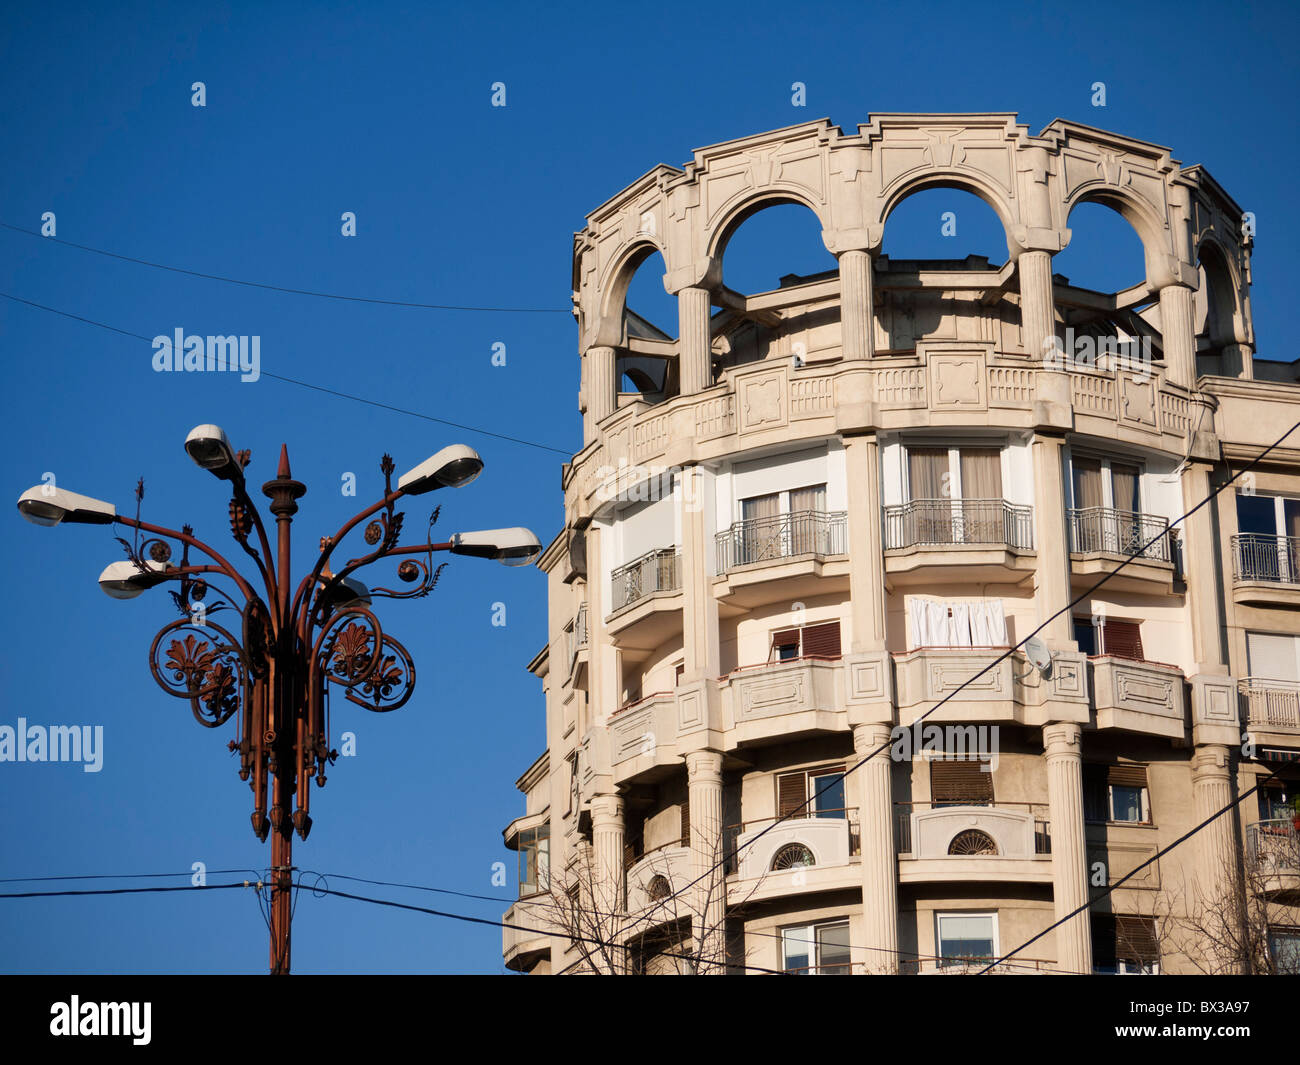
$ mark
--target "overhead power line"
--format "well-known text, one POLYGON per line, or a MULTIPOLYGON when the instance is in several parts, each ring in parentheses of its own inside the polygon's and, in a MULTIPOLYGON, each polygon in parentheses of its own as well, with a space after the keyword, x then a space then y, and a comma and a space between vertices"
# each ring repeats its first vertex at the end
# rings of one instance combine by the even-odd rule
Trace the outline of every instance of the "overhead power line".
MULTIPOLYGON (((438 424, 570 457, 574 452, 534 441, 440 418, 417 411, 330 388, 310 382, 274 373, 261 368, 260 375, 266 377, 390 411, 418 418, 438 424)), ((0 292, 0 296, 11 301, 125 336, 151 343, 153 338, 122 329, 105 323, 7 293, 0 292)))
POLYGON ((38 231, 0 221, 0 228, 35 237, 67 247, 125 262, 192 277, 264 290, 338 301, 431 310, 494 313, 545 314, 572 314, 571 309, 554 307, 522 307, 475 305, 437 304, 324 292, 253 281, 204 272, 125 255, 43 234, 38 231))

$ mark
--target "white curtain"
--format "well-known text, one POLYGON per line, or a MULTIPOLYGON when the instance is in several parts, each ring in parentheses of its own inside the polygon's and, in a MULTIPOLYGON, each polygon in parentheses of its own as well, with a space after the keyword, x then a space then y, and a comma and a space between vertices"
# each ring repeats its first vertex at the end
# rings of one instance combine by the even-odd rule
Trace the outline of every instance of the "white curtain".
POLYGON ((920 596, 909 596, 907 600, 913 647, 994 647, 1007 645, 1008 640, 1002 601, 995 599, 965 599, 943 600, 920 596))

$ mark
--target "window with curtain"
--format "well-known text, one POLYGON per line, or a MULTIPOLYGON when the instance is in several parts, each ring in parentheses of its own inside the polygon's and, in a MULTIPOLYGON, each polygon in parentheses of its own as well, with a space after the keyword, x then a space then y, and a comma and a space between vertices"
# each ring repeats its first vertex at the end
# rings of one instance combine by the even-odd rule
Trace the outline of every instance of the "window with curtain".
POLYGON ((958 965, 974 961, 996 958, 996 916, 990 913, 978 914, 952 913, 936 915, 939 967, 958 965))

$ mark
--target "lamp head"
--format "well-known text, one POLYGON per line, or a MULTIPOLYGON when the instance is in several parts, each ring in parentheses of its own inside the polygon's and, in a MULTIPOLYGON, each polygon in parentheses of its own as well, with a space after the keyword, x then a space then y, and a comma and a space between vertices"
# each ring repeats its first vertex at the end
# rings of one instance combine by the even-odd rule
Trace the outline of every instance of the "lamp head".
POLYGON ((529 529, 518 527, 454 534, 451 539, 450 553, 497 560, 508 566, 526 566, 540 554, 542 548, 539 540, 529 529))
POLYGON ((63 522, 90 524, 111 524, 116 518, 116 508, 111 504, 46 484, 29 489, 21 495, 17 503, 20 514, 28 521, 41 526, 53 526, 63 522))
POLYGON ((483 460, 473 449, 460 443, 445 447, 428 459, 402 476, 398 482, 398 488, 409 495, 418 495, 443 487, 460 487, 473 481, 483 469, 483 460))
POLYGON ((208 470, 221 479, 231 480, 242 471, 236 460, 235 453, 225 433, 219 426, 212 424, 203 424, 192 429, 186 438, 184 446, 187 452, 197 465, 208 470))
POLYGON ((101 589, 112 598, 124 600, 135 598, 149 588, 164 580, 165 567, 161 564, 149 561, 145 562, 146 569, 156 571, 157 576, 142 572, 132 561, 118 561, 110 564, 105 568, 98 579, 101 589))

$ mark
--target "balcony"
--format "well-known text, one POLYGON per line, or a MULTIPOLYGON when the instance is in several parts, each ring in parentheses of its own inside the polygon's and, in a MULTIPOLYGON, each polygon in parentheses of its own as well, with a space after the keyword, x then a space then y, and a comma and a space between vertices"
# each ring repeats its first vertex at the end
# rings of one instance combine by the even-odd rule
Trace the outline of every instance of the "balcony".
POLYGON ((1273 747, 1300 747, 1300 682, 1247 677, 1239 682, 1240 723, 1242 727, 1250 732, 1258 745, 1273 747))
POLYGON ((737 522, 715 536, 717 574, 714 587, 715 594, 730 606, 747 610, 774 602, 798 600, 802 597, 848 591, 846 512, 803 511, 737 522))
POLYGON ((1014 505, 1002 499, 920 499, 883 508, 886 569, 897 585, 911 582, 947 579, 963 581, 985 581, 999 578, 999 571, 1032 571, 1033 536, 1033 507, 1014 505))
MULTIPOLYGON (((693 879, 690 847, 677 840, 651 851, 629 864, 626 869, 626 909, 629 914, 635 914, 687 887, 693 879)), ((679 915, 676 907, 670 904, 664 911, 662 921, 674 920, 679 915)))
POLYGON ((1088 659, 1097 728, 1114 729, 1181 740, 1186 735, 1186 708, 1183 673, 1178 667, 1161 663, 1144 662, 1110 656, 1099 656, 1088 659))
POLYGON ((839 660, 808 656, 742 668, 732 672, 721 682, 722 726, 728 730, 735 746, 757 745, 765 742, 786 741, 811 734, 837 732, 846 728, 843 672, 839 660))
POLYGON ((612 611, 616 613, 648 596, 661 592, 674 591, 680 587, 680 557, 675 548, 669 547, 648 552, 629 563, 613 570, 611 574, 612 596, 612 611))
POLYGON ((724 870, 733 879, 728 888, 728 902, 752 901, 806 891, 833 890, 860 885, 860 875, 850 860, 860 855, 859 813, 856 808, 819 811, 816 815, 795 817, 783 820, 774 817, 752 820, 726 827, 723 832, 724 870))
POLYGON ((506 967, 514 971, 531 971, 538 963, 549 959, 552 943, 556 937, 544 930, 555 927, 553 908, 548 910, 548 901, 544 898, 533 902, 525 900, 518 902, 508 909, 504 916, 502 933, 504 962, 506 967))
POLYGON ((1111 508, 1093 507, 1066 510, 1072 570, 1074 576, 1085 579, 1112 571, 1114 560, 1133 556, 1133 560, 1110 581, 1117 589, 1134 591, 1171 590, 1174 578, 1181 574, 1181 545, 1177 530, 1169 528, 1168 518, 1111 508))
POLYGON ((589 632, 587 606, 585 602, 580 605, 574 619, 564 628, 565 652, 564 663, 570 683, 574 688, 585 689, 587 666, 587 653, 589 642, 589 632))
POLYGON ((607 619, 607 629, 615 645, 619 647, 627 661, 634 662, 681 631, 681 558, 674 547, 649 552, 611 572, 611 613, 607 619))
POLYGON ((1300 891, 1300 834, 1293 819, 1279 818, 1260 821, 1247 827, 1247 844, 1248 872, 1252 879, 1252 887, 1269 895, 1290 895, 1300 891))
POLYGON ((1251 533, 1231 536, 1234 598, 1239 603, 1268 606, 1300 607, 1300 538, 1251 533))
POLYGON ((1047 804, 999 802, 995 803, 960 805, 924 803, 897 803, 896 827, 900 882, 1046 882, 1051 880, 1051 850, 1050 825, 1047 804))
POLYGON ((610 717, 607 728, 610 766, 615 782, 624 783, 649 772, 652 777, 666 775, 672 770, 680 768, 681 761, 676 752, 678 713, 675 692, 656 692, 625 706, 610 717))

